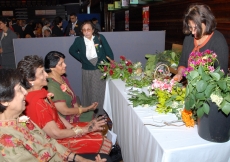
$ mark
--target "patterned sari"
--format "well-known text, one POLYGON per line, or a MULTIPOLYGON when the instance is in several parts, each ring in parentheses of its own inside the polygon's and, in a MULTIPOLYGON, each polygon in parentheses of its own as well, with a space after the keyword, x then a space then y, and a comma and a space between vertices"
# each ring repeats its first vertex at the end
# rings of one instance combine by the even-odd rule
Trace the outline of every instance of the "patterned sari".
MULTIPOLYGON (((44 99, 48 99, 47 98, 48 91, 44 89, 40 90, 29 92, 27 96, 26 95, 26 100, 27 104, 25 113, 33 121, 42 129, 47 123, 51 121, 55 121, 55 122, 59 128, 60 129, 66 129, 65 125, 62 122, 58 115, 58 113, 54 104, 50 99, 48 104, 44 99)), ((79 154, 90 153, 103 153, 108 154, 110 151, 112 146, 111 141, 110 141, 102 136, 100 132, 92 132, 94 133, 89 133, 81 137, 75 137, 60 139, 57 140, 59 143, 73 151, 79 154)), ((88 123, 84 122, 86 123, 77 123, 78 126, 81 127, 85 126, 88 123)))

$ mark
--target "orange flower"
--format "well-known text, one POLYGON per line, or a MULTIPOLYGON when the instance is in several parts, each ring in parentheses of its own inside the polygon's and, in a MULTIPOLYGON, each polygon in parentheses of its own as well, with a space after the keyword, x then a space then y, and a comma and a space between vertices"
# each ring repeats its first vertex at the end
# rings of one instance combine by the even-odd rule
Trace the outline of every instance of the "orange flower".
POLYGON ((194 127, 195 122, 194 121, 192 117, 192 111, 184 109, 181 113, 182 119, 186 126, 187 127, 194 127))

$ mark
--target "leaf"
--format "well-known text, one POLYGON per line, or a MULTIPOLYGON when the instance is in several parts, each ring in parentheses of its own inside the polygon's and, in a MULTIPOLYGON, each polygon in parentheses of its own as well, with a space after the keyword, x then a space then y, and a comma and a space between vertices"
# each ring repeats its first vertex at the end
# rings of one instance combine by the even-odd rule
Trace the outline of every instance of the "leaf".
POLYGON ((185 99, 185 106, 187 110, 189 110, 193 108, 195 104, 195 97, 191 94, 186 98, 185 99))
POLYGON ((202 100, 206 100, 204 93, 204 92, 200 93, 197 93, 195 97, 196 97, 196 99, 202 100))
POLYGON ((222 111, 227 115, 230 113, 230 102, 228 102, 225 100, 224 100, 221 105, 222 106, 220 106, 222 111))
POLYGON ((203 108, 198 108, 197 112, 198 118, 201 118, 204 114, 203 108))
POLYGON ((203 80, 201 80, 196 83, 196 88, 198 92, 202 92, 205 91, 206 87, 207 89, 207 82, 203 80))
POLYGON ((203 67, 201 66, 199 66, 198 71, 198 72, 201 76, 204 72, 203 67))
POLYGON ((205 95, 206 97, 210 97, 211 94, 215 86, 214 84, 209 84, 206 89, 205 91, 205 95))
POLYGON ((201 75, 203 80, 207 81, 211 79, 211 77, 205 73, 204 73, 201 75))
POLYGON ((215 73, 210 73, 210 74, 214 80, 218 81, 220 78, 220 74, 213 72, 215 73))
POLYGON ((208 104, 207 103, 203 103, 203 109, 204 113, 206 113, 208 115, 210 108, 208 104))
POLYGON ((224 80, 219 80, 217 83, 222 90, 225 91, 227 86, 227 82, 224 80))
POLYGON ((226 97, 224 99, 229 102, 230 102, 230 94, 228 93, 226 97))
POLYGON ((196 71, 191 71, 190 74, 191 78, 194 79, 199 76, 199 73, 196 71))

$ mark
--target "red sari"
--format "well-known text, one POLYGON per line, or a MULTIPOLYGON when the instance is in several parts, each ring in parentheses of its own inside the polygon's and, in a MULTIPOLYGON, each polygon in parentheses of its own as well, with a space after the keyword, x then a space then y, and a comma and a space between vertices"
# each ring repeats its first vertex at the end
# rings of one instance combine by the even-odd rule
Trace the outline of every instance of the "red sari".
MULTIPOLYGON (((28 93, 26 97, 26 101, 27 103, 25 112, 27 116, 29 116, 31 120, 35 122, 41 129, 49 122, 51 121, 55 121, 55 122, 59 128, 60 129, 66 129, 65 125, 62 122, 58 115, 56 108, 51 100, 49 100, 50 104, 44 101, 47 97, 48 91, 44 89, 41 90, 33 91, 28 93)), ((95 133, 90 133, 85 135, 81 137, 74 137, 62 139, 57 139, 58 143, 59 143, 70 149, 70 150, 79 154, 90 153, 102 153, 109 154, 112 145, 110 141, 102 136, 100 132, 93 132, 95 133)), ((75 124, 81 127, 85 126, 88 123, 84 122, 79 123, 75 124)))

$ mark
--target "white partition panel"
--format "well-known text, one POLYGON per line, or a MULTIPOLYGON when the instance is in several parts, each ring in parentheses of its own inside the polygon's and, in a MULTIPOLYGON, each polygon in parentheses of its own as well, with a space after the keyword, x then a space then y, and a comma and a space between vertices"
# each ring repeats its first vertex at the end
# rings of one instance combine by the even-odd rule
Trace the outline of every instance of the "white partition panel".
MULTIPOLYGON (((100 33, 105 36, 111 47, 113 51, 116 61, 120 61, 119 60, 120 55, 123 55, 134 62, 139 61, 144 65, 146 64, 145 54, 160 52, 165 49, 165 31, 138 31, 136 32, 104 32, 100 33)), ((53 51, 58 51, 64 53, 66 57, 67 71, 67 76, 70 81, 70 83, 76 94, 81 98, 81 87, 82 83, 81 76, 81 64, 70 55, 68 51, 73 42, 76 37, 52 37, 48 38, 32 38, 14 39, 14 48, 16 60, 16 65, 25 55, 38 55, 44 57, 48 52, 53 51)))

